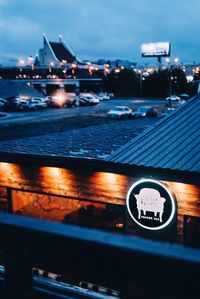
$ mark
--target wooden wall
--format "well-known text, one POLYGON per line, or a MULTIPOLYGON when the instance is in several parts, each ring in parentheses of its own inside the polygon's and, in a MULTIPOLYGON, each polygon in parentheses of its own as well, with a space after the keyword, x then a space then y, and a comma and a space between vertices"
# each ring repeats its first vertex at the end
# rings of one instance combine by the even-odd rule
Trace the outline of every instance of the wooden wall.
MULTIPOLYGON (((126 194, 131 185, 140 178, 135 173, 135 176, 129 176, 105 172, 87 171, 87 169, 83 169, 76 171, 62 168, 50 167, 32 167, 8 163, 0 163, 0 182, 1 192, 5 198, 5 187, 21 189, 60 195, 70 198, 112 203, 116 204, 125 205, 126 194)), ((200 217, 200 187, 194 185, 175 182, 163 181, 174 194, 177 200, 178 213, 177 234, 178 243, 183 241, 183 229, 184 215, 195 216, 200 217)), ((16 210, 18 204, 21 208, 28 203, 23 198, 24 202, 19 203, 19 201, 14 205, 16 210)), ((143 178, 146 176, 143 173, 143 178)))
POLYGON ((21 166, 14 164, 4 163, 0 163, 0 186, 6 186, 14 188, 32 190, 65 196, 80 199, 86 199, 120 204, 124 204, 124 196, 126 192, 128 184, 127 177, 124 175, 100 172, 89 172, 86 170, 77 171, 75 172, 64 168, 46 167, 33 167, 21 166))
POLYGON ((193 216, 200 217, 200 186, 198 186, 190 184, 186 184, 174 182, 165 182, 169 187, 170 189, 174 194, 177 200, 178 214, 178 220, 177 229, 178 241, 182 243, 184 238, 183 229, 184 231, 184 215, 189 216, 193 216))

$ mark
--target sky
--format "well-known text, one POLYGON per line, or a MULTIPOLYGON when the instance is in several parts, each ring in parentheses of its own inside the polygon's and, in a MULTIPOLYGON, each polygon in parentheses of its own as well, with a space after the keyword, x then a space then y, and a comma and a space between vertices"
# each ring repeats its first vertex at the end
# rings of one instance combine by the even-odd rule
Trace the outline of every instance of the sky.
POLYGON ((29 0, 0 0, 0 60, 4 56, 18 59, 37 54, 42 45, 42 34, 45 33, 50 41, 58 41, 58 36, 60 33, 80 59, 96 60, 101 58, 112 59, 126 59, 143 64, 151 62, 149 58, 141 58, 140 49, 141 43, 148 42, 169 41, 171 44, 171 59, 179 57, 181 62, 200 62, 200 51, 199 24, 200 0, 141 0, 139 1, 131 0, 29 0))

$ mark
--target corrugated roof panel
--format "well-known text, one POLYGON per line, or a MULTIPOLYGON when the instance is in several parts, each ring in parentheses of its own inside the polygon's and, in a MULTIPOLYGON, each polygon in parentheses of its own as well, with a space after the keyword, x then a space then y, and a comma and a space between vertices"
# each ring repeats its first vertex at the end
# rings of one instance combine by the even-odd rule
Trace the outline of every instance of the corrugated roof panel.
POLYGON ((200 172, 200 96, 196 96, 188 101, 188 102, 169 116, 159 122, 152 128, 144 132, 112 154, 107 160, 114 162, 132 165, 136 165, 159 168, 167 168, 177 170, 197 171, 200 172))
POLYGON ((189 141, 190 137, 190 133, 192 133, 193 128, 193 124, 192 123, 187 127, 186 128, 183 122, 182 124, 173 131, 173 135, 169 134, 168 134, 167 138, 160 139, 160 141, 155 150, 155 145, 154 148, 153 155, 147 155, 149 156, 145 158, 152 163, 155 163, 158 159, 162 157, 162 162, 160 163, 165 164, 164 160, 168 161, 170 156, 174 157, 180 154, 179 153, 184 149, 183 146, 187 148, 189 145, 190 147, 189 141), (160 147, 165 147, 166 143, 168 145, 167 146, 164 152, 160 152, 160 147), (180 150, 180 144, 181 146, 181 151, 180 150))

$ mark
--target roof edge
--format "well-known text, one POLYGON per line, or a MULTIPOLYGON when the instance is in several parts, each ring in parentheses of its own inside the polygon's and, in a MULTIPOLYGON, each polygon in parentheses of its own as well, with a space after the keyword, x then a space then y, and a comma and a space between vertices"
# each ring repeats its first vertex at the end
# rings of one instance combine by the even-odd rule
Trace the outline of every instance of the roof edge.
POLYGON ((47 38, 44 32, 43 34, 43 40, 46 41, 47 44, 53 56, 56 61, 56 62, 60 62, 56 56, 47 38))
POLYGON ((80 170, 85 169, 92 172, 107 172, 124 175, 135 178, 138 177, 145 176, 145 178, 153 178, 159 180, 165 180, 195 184, 200 186, 199 179, 199 172, 182 171, 178 170, 167 169, 135 165, 131 165, 123 163, 109 162, 109 161, 92 158, 72 157, 69 156, 65 157, 63 156, 34 154, 16 153, 0 152, 0 162, 11 163, 17 163, 25 165, 44 166, 51 167, 68 168, 80 170))

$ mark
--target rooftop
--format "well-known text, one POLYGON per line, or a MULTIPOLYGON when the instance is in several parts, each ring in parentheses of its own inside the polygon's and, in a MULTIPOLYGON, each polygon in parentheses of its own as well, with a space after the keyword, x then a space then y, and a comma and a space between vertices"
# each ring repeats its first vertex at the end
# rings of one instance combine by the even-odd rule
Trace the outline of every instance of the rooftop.
POLYGON ((178 109, 175 112, 164 118, 153 127, 145 131, 117 150, 107 158, 107 161, 134 166, 140 166, 192 172, 200 172, 200 95, 190 99, 188 102, 178 109))
POLYGON ((54 155, 64 157, 68 156, 96 158, 100 159, 104 159, 114 151, 120 147, 142 131, 143 129, 147 128, 156 122, 158 119, 144 119, 143 122, 143 126, 140 125, 141 120, 138 120, 137 124, 132 120, 127 120, 120 122, 116 122, 98 125, 82 128, 73 129, 68 131, 25 138, 20 138, 12 140, 8 140, 0 142, 0 152, 22 153, 29 154, 50 155, 54 155))
POLYGON ((68 62, 66 63, 73 63, 75 59, 75 58, 66 48, 62 43, 54 42, 49 42, 50 45, 55 55, 59 61, 65 60, 66 61, 68 62))

